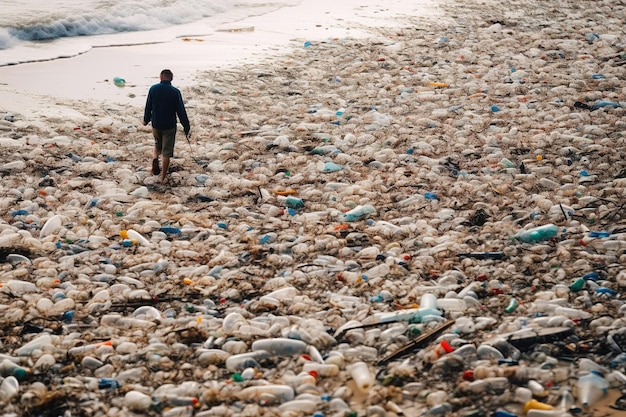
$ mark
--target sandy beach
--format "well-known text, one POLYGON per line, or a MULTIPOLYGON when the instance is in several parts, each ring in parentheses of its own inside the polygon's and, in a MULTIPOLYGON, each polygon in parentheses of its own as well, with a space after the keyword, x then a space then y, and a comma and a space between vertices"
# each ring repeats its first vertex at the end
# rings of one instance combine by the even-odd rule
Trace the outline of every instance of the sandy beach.
POLYGON ((318 10, 313 2, 303 2, 307 23, 293 19, 293 9, 232 24, 206 38, 189 37, 168 45, 176 54, 161 59, 157 46, 96 50, 72 59, 0 69, 0 120, 2 215, 0 225, 0 325, 4 352, 28 371, 16 391, 0 387, 4 415, 48 415, 45 410, 95 416, 166 415, 224 416, 265 415, 393 416, 412 415, 490 416, 497 410, 534 417, 533 408, 552 407, 555 416, 604 416, 626 385, 625 362, 615 359, 626 350, 624 315, 626 225, 624 221, 626 110, 626 5, 613 1, 432 3, 431 15, 394 10, 384 2, 361 16, 358 2, 344 2, 345 11, 318 10), (163 67, 172 67, 193 126, 190 144, 180 133, 171 170, 172 185, 161 191, 148 169, 153 146, 150 129, 140 125, 145 93, 163 67), (583 408, 577 381, 591 370, 601 371, 610 387, 608 396, 583 408), (426 335, 450 319, 453 327, 409 354, 380 362, 419 334, 426 335), (427 294, 436 296, 435 312, 419 312, 427 294), (204 50, 217 51, 214 61, 197 70, 204 50), (551 235, 523 233, 548 224, 551 235), (413 319, 389 320, 389 316, 414 311, 413 319), (128 85, 118 89, 110 80, 123 75, 128 85), (227 57, 218 52, 225 44, 238 50, 227 57), (253 345, 266 339, 275 344, 261 349, 253 345), (549 328, 558 338, 536 336, 549 328), (353 371, 363 361, 367 375, 353 371))

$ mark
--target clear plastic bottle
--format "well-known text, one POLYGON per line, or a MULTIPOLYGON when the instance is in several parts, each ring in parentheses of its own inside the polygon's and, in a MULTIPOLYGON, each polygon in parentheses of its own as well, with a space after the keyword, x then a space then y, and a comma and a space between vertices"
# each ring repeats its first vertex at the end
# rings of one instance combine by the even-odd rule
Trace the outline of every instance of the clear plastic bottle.
POLYGON ((245 388, 237 394, 238 398, 244 401, 258 400, 267 395, 271 395, 278 399, 279 401, 284 402, 292 400, 295 394, 293 388, 287 385, 271 384, 266 385, 252 386, 245 388))
POLYGON ((32 354, 36 350, 40 350, 47 346, 52 345, 52 337, 46 333, 38 337, 27 343, 21 347, 17 351, 17 356, 28 356, 32 354))
POLYGON ((260 351, 248 352, 240 354, 233 355, 227 358, 225 364, 227 369, 231 372, 238 372, 243 370, 248 367, 259 367, 258 360, 266 359, 272 356, 269 352, 262 350, 260 351))
POLYGON ((300 340, 285 338, 273 338, 269 339, 264 339, 258 340, 252 343, 252 351, 266 351, 275 356, 290 356, 300 354, 305 352, 307 348, 307 344, 300 340))
POLYGON ((595 370, 592 370, 587 374, 580 376, 576 384, 578 400, 583 407, 589 407, 605 396, 609 385, 608 382, 600 372, 595 370))

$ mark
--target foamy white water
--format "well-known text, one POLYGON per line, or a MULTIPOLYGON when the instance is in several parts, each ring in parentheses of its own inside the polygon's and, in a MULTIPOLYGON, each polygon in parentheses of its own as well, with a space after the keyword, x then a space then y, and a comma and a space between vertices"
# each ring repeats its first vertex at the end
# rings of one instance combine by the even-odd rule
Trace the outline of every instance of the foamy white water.
POLYGON ((207 82, 196 75, 203 70, 229 65, 251 63, 258 59, 280 55, 289 48, 300 47, 307 41, 324 41, 335 38, 370 36, 380 27, 399 28, 408 24, 407 16, 413 18, 438 15, 439 11, 436 0, 322 0, 286 0, 275 2, 252 0, 240 0, 225 11, 192 22, 172 25, 158 29, 85 36, 61 37, 51 41, 25 41, 19 45, 0 51, 0 63, 12 59, 23 64, 0 66, 0 110, 17 111, 26 107, 39 109, 38 101, 47 96, 59 104, 62 98, 85 100, 103 100, 142 106, 148 87, 158 80, 158 74, 162 68, 171 68, 175 74, 174 85, 181 87, 207 82), (112 81, 115 76, 126 79, 125 88, 117 88, 112 81), (37 59, 25 59, 32 56, 37 59))
POLYGON ((212 33, 216 25, 226 22, 266 13, 280 8, 299 4, 300 0, 263 1, 253 0, 173 0, 165 2, 158 0, 139 1, 135 0, 78 0, 52 0, 48 1, 32 0, 5 0, 2 5, 0 17, 0 66, 75 56, 96 47, 138 44, 152 42, 165 42, 177 36, 205 34, 212 33), (201 33, 189 33, 186 25, 197 23, 193 29, 201 33))

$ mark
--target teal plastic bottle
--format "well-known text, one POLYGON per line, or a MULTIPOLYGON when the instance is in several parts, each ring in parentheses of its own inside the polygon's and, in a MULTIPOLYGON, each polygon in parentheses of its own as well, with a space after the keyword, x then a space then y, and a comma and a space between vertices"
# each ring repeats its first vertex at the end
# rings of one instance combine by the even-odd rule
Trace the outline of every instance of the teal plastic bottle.
POLYGON ((525 243, 531 243, 543 241, 550 239, 557 236, 558 232, 558 226, 551 224, 544 225, 527 230, 523 230, 514 235, 513 238, 525 243))

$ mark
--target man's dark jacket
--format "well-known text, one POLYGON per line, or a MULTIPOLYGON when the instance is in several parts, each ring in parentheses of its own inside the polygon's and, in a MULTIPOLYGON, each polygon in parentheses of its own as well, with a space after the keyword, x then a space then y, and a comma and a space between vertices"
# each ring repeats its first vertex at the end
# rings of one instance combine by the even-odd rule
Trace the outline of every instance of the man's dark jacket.
POLYGON ((176 117, 177 115, 184 129, 185 134, 188 134, 190 130, 190 124, 183 102, 182 96, 179 90, 175 87, 171 85, 171 81, 164 80, 159 83, 152 86, 149 90, 146 103, 144 115, 144 120, 146 124, 151 121, 153 128, 161 130, 167 130, 175 128, 177 121, 176 117))

